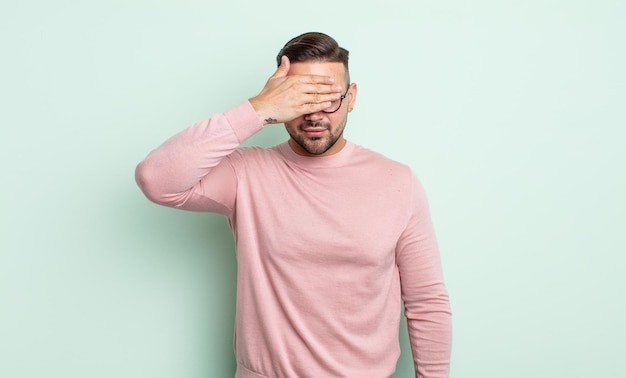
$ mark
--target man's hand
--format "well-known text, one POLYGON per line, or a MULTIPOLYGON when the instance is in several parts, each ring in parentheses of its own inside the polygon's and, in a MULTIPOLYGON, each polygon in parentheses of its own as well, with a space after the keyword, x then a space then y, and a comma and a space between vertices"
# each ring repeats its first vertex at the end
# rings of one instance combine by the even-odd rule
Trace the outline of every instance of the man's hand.
POLYGON ((335 84, 332 77, 315 75, 296 75, 288 76, 290 65, 289 57, 283 56, 280 65, 276 71, 268 80, 265 86, 259 94, 249 100, 264 125, 274 123, 283 123, 294 119, 302 115, 318 112, 330 106, 332 101, 339 99, 342 94, 341 85, 335 84))

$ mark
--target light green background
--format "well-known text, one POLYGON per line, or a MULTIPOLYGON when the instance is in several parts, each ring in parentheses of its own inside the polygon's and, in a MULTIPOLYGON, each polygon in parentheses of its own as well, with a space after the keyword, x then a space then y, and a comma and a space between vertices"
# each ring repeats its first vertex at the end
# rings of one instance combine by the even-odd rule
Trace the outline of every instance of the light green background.
MULTIPOLYGON (((76 1, 13 0, 0 4, 0 165, 0 378, 62 377, 129 377, 172 378, 228 377, 233 375, 232 335, 236 270, 231 236, 222 216, 165 209, 149 203, 134 184, 134 166, 152 149, 177 130, 256 95, 274 69, 274 56, 287 39, 309 30, 328 32, 351 51, 352 79, 359 84, 359 99, 347 125, 346 138, 410 165, 420 177, 428 193, 439 240, 454 316, 453 378, 624 377, 626 260, 626 131, 626 7, 624 1, 325 1, 76 1)), ((401 339, 403 351, 395 377, 411 377, 412 367, 404 325, 401 339)), ((251 144, 274 145, 286 137, 280 125, 254 136, 251 144)))

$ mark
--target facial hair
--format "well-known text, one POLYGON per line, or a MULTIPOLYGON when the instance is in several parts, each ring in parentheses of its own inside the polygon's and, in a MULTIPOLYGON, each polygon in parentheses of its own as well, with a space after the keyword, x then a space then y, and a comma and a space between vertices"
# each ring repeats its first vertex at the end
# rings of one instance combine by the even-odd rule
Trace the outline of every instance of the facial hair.
POLYGON ((342 135, 346 121, 344 120, 334 132, 332 130, 331 124, 326 122, 319 122, 305 121, 298 125, 298 133, 288 132, 293 140, 308 153, 312 155, 319 155, 323 154, 335 145, 335 144, 342 135), (312 127, 319 128, 325 128, 328 132, 328 134, 322 137, 307 137, 305 134, 305 130, 312 127))

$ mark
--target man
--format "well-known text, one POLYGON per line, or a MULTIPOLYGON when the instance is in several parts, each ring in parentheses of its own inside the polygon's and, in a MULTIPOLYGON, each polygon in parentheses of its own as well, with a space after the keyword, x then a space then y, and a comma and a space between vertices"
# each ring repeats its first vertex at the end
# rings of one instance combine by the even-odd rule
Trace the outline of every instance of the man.
POLYGON ((322 33, 307 33, 290 40, 278 54, 278 68, 257 96, 182 131, 147 156, 138 166, 135 178, 147 197, 156 203, 188 210, 217 212, 226 216, 235 238, 238 269, 235 332, 236 378, 283 377, 377 377, 388 377, 393 373, 399 354, 398 331, 402 299, 404 303, 417 378, 448 377, 451 336, 449 302, 442 276, 440 258, 424 192, 410 168, 347 141, 342 134, 349 114, 355 105, 357 86, 349 80, 348 51, 338 46, 335 40, 322 33), (284 123, 290 140, 272 148, 240 147, 241 143, 268 124, 284 123))

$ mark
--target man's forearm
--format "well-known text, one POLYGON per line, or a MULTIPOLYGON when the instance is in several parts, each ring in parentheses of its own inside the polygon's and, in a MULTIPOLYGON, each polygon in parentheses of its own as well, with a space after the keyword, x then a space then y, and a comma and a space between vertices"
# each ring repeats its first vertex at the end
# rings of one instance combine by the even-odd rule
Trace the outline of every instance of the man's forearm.
POLYGON ((149 154, 136 168, 136 181, 146 196, 152 201, 166 206, 179 207, 190 197, 190 193, 199 182, 216 166, 221 162, 223 158, 231 153, 246 139, 260 130, 262 126, 249 102, 244 102, 229 111, 215 115, 211 118, 194 124, 188 128, 171 137, 160 146, 149 154))

